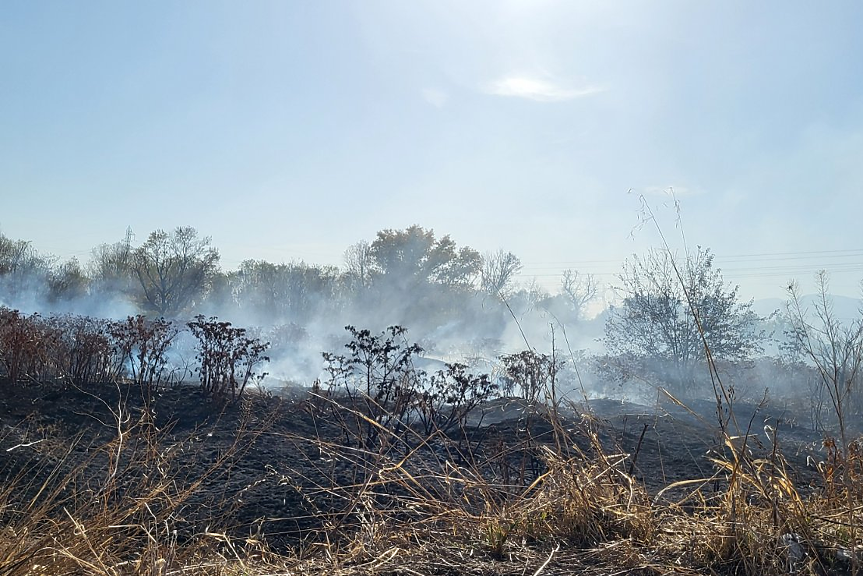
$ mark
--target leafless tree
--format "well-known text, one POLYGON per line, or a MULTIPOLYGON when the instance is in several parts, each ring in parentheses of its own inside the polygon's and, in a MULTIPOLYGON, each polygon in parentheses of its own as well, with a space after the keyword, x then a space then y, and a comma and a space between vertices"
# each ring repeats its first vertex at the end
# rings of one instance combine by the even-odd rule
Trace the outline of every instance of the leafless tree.
POLYGON ((54 258, 39 253, 29 241, 10 239, 0 233, 0 288, 5 296, 18 296, 30 292, 43 289, 54 262, 54 258))
POLYGON ((124 240, 111 244, 101 244, 92 250, 91 258, 87 268, 90 278, 98 282, 115 286, 127 284, 134 276, 133 265, 134 252, 132 246, 133 233, 130 227, 126 232, 124 240))
POLYGON ((57 266, 53 267, 48 276, 48 296, 51 301, 55 302, 65 300, 72 300, 86 296, 88 288, 88 284, 89 280, 75 257, 71 259, 57 266))
POLYGON ((705 345, 709 347, 711 357, 728 362, 743 362, 761 351, 765 335, 752 308, 752 303, 738 301, 738 287, 726 286, 720 271, 713 267, 713 254, 700 246, 697 253, 687 255, 685 261, 677 265, 669 251, 652 251, 644 258, 634 256, 625 263, 620 279, 622 285, 617 289, 625 295, 622 304, 611 308, 605 330, 606 336, 604 340, 609 353, 619 361, 613 363, 657 383, 677 394, 689 395, 696 391, 696 372, 706 361, 705 345))
POLYGON ((146 308, 163 316, 173 316, 183 311, 204 294, 212 277, 218 270, 219 252, 210 245, 211 241, 209 237, 199 238, 197 231, 191 227, 179 227, 170 233, 160 230, 154 231, 143 245, 134 251, 132 266, 143 293, 142 301, 146 308))
POLYGON ((378 273, 372 253, 370 244, 366 241, 361 241, 349 247, 345 252, 344 257, 347 275, 352 286, 364 289, 370 287, 374 276, 378 273))
POLYGON ((826 272, 822 271, 817 274, 818 289, 814 303, 814 315, 810 315, 804 308, 797 284, 793 282, 788 286, 789 301, 786 307, 791 326, 789 333, 792 349, 809 364, 814 366, 819 378, 812 392, 814 399, 826 392, 829 397, 839 428, 843 449, 847 455, 849 444, 847 428, 849 418, 857 414, 863 407, 863 317, 844 323, 834 313, 832 301, 829 295, 829 279, 826 272))
POLYGON ((561 282, 561 292, 565 297, 572 308, 576 318, 580 320, 583 316, 586 306, 597 297, 598 291, 597 281, 593 275, 589 274, 581 274, 576 270, 569 269, 564 270, 561 282))
POLYGON ((239 307, 251 313, 264 322, 308 321, 311 317, 335 306, 338 298, 339 280, 339 271, 336 267, 309 265, 301 262, 274 264, 261 260, 245 260, 241 264, 234 288, 234 296, 239 307))
POLYGON ((510 293, 515 276, 521 271, 522 267, 520 259, 512 253, 499 250, 497 252, 484 254, 481 276, 481 289, 489 294, 507 297, 510 293))

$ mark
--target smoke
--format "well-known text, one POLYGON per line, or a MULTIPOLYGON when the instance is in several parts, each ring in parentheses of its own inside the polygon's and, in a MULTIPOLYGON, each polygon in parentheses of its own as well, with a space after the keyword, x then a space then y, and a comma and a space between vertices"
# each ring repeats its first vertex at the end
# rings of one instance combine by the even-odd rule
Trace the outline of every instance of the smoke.
MULTIPOLYGON (((322 352, 344 353, 349 336, 344 327, 349 325, 379 333, 394 324, 408 328, 407 338, 424 348, 422 367, 436 371, 446 362, 464 362, 477 372, 500 373, 498 356, 530 348, 550 355, 554 347, 568 364, 580 363, 581 382, 571 367, 560 375, 563 390, 576 392, 584 385, 593 388, 593 379, 587 368, 586 351, 597 348, 601 322, 573 320, 559 300, 536 294, 534 286, 513 287, 507 300, 469 287, 454 287, 425 283, 378 282, 373 286, 352 286, 342 270, 300 263, 273 265, 248 262, 236 271, 225 274, 221 283, 196 305, 194 312, 212 316, 249 329, 251 334, 271 344, 264 386, 275 388, 286 386, 308 386, 322 375, 322 352), (271 275, 261 279, 261 269, 271 275)), ((0 297, 3 305, 26 313, 73 314, 118 320, 143 312, 128 278, 89 279, 85 289, 51 293, 51 268, 0 276, 0 297)), ((195 354, 195 339, 183 332, 174 341, 169 355, 175 370, 191 377, 195 354)), ((191 320, 192 312, 173 319, 181 325, 191 320)))
POLYGON ((19 272, 0 276, 0 306, 19 310, 28 314, 37 313, 44 314, 75 314, 110 319, 120 319, 139 313, 139 308, 129 298, 114 287, 93 283, 85 290, 75 293, 58 293, 56 287, 52 285, 50 276, 37 272, 19 272))
MULTIPOLYGON (((505 295, 480 290, 478 281, 447 281, 442 264, 434 275, 422 276, 418 269, 402 265, 400 277, 373 266, 373 244, 361 243, 363 250, 354 250, 352 267, 346 269, 295 262, 279 264, 248 260, 235 271, 219 272, 185 314, 173 318, 182 326, 198 313, 228 321, 270 344, 265 387, 310 386, 323 372, 322 352, 344 353, 349 337, 346 325, 379 333, 394 324, 408 329, 407 338, 424 348, 422 366, 433 372, 447 362, 463 362, 477 372, 501 374, 500 356, 528 349, 555 356, 566 363, 558 377, 560 394, 570 399, 605 398, 648 405, 656 402, 659 388, 668 387, 672 376, 661 358, 634 361, 621 357, 611 358, 602 343, 608 312, 589 317, 572 302, 579 300, 570 293, 545 294, 534 285, 509 284, 505 295)), ((0 306, 48 315, 69 313, 116 320, 143 312, 141 294, 134 278, 117 266, 117 274, 97 274, 93 261, 84 269, 74 261, 58 264, 55 259, 40 254, 27 244, 0 237, 0 306)), ((781 358, 784 325, 779 316, 772 316, 765 325, 775 334, 765 347, 765 356, 737 364, 721 364, 720 369, 739 397, 756 398, 768 387, 774 396, 813 395, 811 372, 781 358)), ((189 333, 180 335, 171 349, 171 360, 177 370, 191 379, 196 343, 189 333)), ((709 372, 699 365, 690 390, 695 397, 711 396, 709 372)), ((94 257, 128 256, 131 248, 127 242, 94 250, 94 257)), ((842 301, 841 316, 849 315, 850 305, 842 301)))

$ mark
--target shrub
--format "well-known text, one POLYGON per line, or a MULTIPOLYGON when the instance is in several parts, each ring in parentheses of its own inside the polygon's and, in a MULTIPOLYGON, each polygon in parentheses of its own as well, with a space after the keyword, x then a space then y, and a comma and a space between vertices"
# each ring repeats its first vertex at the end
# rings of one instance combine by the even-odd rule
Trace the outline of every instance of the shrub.
POLYGON ((359 435, 360 443, 369 448, 379 436, 381 429, 400 430, 407 422, 411 406, 414 401, 419 373, 413 368, 413 358, 424 350, 417 344, 409 344, 406 339, 407 330, 399 326, 390 326, 378 336, 365 329, 359 330, 352 326, 345 326, 352 338, 345 346, 349 351, 348 355, 323 354, 330 377, 330 388, 343 387, 352 405, 361 404, 367 418, 363 421, 357 419, 355 432, 359 435))
POLYGON ((492 382, 488 374, 471 374, 465 364, 456 363, 447 364, 445 370, 441 370, 431 376, 425 384, 419 411, 424 430, 427 435, 436 430, 448 433, 455 429, 463 429, 467 423, 467 417, 477 406, 493 397, 498 389, 498 385, 492 382))
POLYGON ((541 394, 545 392, 551 393, 556 380, 557 375, 564 366, 564 362, 557 360, 552 356, 538 353, 532 350, 525 350, 519 353, 504 355, 500 357, 505 369, 504 388, 512 393, 518 387, 523 398, 531 403, 537 402, 541 394))
POLYGON ((203 391, 209 396, 224 397, 230 396, 232 402, 238 400, 249 382, 262 380, 267 373, 256 374, 255 369, 260 363, 270 361, 265 354, 270 344, 248 336, 245 328, 234 328, 230 322, 220 321, 215 317, 207 318, 199 314, 195 320, 187 324, 191 331, 198 341, 198 352, 197 359, 200 363, 197 369, 203 391))
POLYGON ((125 320, 111 322, 108 328, 113 341, 118 374, 127 369, 133 382, 140 387, 145 398, 149 398, 165 380, 165 373, 168 360, 167 351, 180 330, 171 322, 164 319, 149 320, 141 315, 127 317, 125 320))
POLYGON ((55 333, 48 326, 39 314, 25 315, 19 311, 3 307, 0 311, 0 363, 7 379, 13 384, 22 380, 39 381, 54 372, 52 369, 55 363, 48 352, 54 348, 55 333))
POLYGON ((107 381, 118 375, 116 371, 109 323, 104 320, 78 315, 68 314, 49 318, 45 323, 53 335, 52 342, 56 345, 51 353, 58 376, 63 379, 71 381, 76 387, 90 383, 107 381))

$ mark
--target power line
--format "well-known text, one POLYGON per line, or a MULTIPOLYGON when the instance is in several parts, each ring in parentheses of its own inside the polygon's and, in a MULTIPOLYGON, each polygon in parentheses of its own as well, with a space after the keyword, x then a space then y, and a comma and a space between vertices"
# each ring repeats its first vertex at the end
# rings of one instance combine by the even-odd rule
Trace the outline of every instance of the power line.
POLYGON ((833 250, 811 251, 780 252, 770 253, 741 254, 735 255, 729 255, 725 258, 744 258, 751 257, 774 256, 797 255, 810 255, 829 254, 854 252, 863 254, 863 248, 859 249, 847 249, 833 250))
MULTIPOLYGON (((840 258, 863 257, 863 248, 852 249, 809 251, 800 251, 764 253, 736 254, 724 255, 713 252, 717 262, 735 262, 739 260, 745 261, 755 259, 786 260, 820 258, 840 258)), ((544 261, 525 264, 524 269, 548 269, 578 265, 593 264, 606 264, 613 265, 621 263, 625 257, 619 260, 610 259, 596 260, 578 260, 544 261)))

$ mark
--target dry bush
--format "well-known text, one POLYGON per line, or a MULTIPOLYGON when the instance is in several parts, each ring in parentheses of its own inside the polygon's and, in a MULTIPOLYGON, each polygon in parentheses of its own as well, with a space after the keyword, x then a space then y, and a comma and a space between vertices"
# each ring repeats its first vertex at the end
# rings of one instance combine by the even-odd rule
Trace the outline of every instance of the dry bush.
POLYGON ((517 387, 523 398, 530 403, 534 403, 541 399, 544 393, 551 390, 559 372, 563 369, 564 363, 556 359, 553 355, 541 354, 531 350, 525 350, 519 353, 504 355, 500 357, 505 370, 504 389, 511 394, 517 387))
POLYGON ((202 389, 208 395, 221 398, 229 398, 235 403, 242 395, 248 383, 258 381, 266 377, 265 373, 255 374, 258 365, 270 360, 265 354, 270 344, 248 336, 246 329, 233 327, 230 322, 220 321, 214 317, 208 319, 199 314, 195 320, 187 324, 191 331, 198 341, 198 371, 202 389))
POLYGON ((26 381, 36 383, 56 382, 80 386, 117 381, 126 377, 148 391, 147 397, 164 381, 167 360, 167 351, 178 331, 170 322, 161 319, 149 320, 142 316, 130 317, 123 321, 109 321, 85 316, 70 314, 43 317, 39 314, 25 315, 16 310, 0 308, 0 364, 5 377, 11 382, 26 381))
POLYGON ((109 329, 113 342, 118 372, 129 375, 131 381, 139 386, 146 397, 150 397, 167 380, 166 370, 168 361, 167 352, 179 330, 172 322, 164 319, 149 320, 141 315, 127 317, 121 321, 114 321, 109 324, 109 329))
POLYGON ((58 316, 51 316, 46 322, 55 336, 55 348, 49 352, 58 371, 58 376, 76 386, 84 386, 89 384, 109 382, 115 380, 117 376, 108 321, 84 316, 67 314, 58 316))
POLYGON ((5 378, 12 383, 23 381, 40 381, 48 375, 53 375, 56 363, 49 353, 56 345, 57 335, 39 314, 26 315, 17 310, 0 307, 0 357, 5 378))
MULTIPOLYGON (((405 327, 391 326, 380 334, 374 334, 369 330, 346 325, 345 329, 352 338, 344 345, 349 353, 343 355, 327 352, 323 353, 325 368, 329 376, 326 383, 328 396, 333 397, 343 395, 349 410, 331 410, 331 414, 340 422, 346 442, 354 442, 356 446, 369 450, 387 446, 391 440, 386 434, 381 438, 382 431, 392 433, 398 444, 404 444, 398 433, 408 428, 412 409, 416 403, 422 374, 414 369, 413 360, 423 351, 419 345, 407 341, 405 327)), ((334 403, 331 408, 339 406, 334 403)))
POLYGON ((464 431, 467 426, 467 418, 479 407, 494 397, 500 387, 486 374, 475 374, 470 372, 467 365, 459 363, 447 363, 444 369, 438 371, 426 379, 423 374, 422 385, 418 397, 417 409, 421 427, 426 436, 437 430, 447 435, 464 431))

